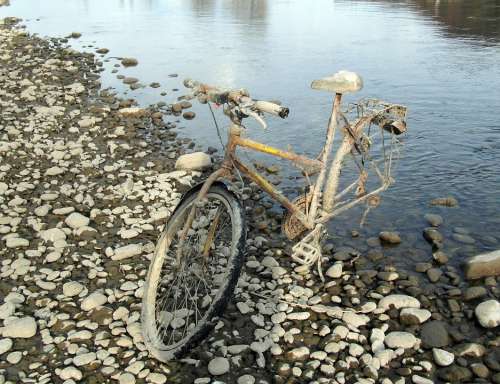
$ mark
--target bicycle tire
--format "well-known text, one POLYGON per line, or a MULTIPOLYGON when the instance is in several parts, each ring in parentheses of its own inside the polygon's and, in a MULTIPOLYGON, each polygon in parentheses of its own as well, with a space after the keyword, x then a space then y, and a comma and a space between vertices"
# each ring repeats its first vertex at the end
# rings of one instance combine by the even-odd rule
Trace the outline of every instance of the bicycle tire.
POLYGON ((180 203, 169 220, 165 229, 158 240, 154 255, 151 261, 146 279, 142 305, 142 312, 141 316, 142 330, 145 344, 151 355, 163 362, 180 358, 193 348, 208 335, 215 325, 213 319, 224 312, 232 296, 242 269, 245 256, 244 248, 246 239, 246 230, 244 212, 240 202, 236 196, 220 184, 213 184, 207 192, 207 198, 217 198, 224 204, 231 216, 232 236, 231 252, 227 259, 226 277, 223 284, 218 290, 200 322, 181 340, 182 342, 172 346, 165 345, 163 341, 160 343, 156 335, 158 335, 156 305, 159 275, 168 251, 172 243, 172 238, 180 228, 184 227, 185 217, 197 197, 197 189, 191 191, 180 203), (160 264, 160 271, 157 269, 160 264))

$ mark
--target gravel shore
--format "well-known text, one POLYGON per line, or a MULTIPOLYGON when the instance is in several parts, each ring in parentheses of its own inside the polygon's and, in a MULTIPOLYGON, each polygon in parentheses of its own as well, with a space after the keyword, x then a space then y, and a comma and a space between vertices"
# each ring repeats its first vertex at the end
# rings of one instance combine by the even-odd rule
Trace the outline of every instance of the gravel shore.
POLYGON ((326 242, 324 253, 325 283, 313 272, 300 270, 289 258, 291 244, 279 232, 281 217, 253 184, 242 189, 250 225, 247 262, 233 300, 207 340, 180 361, 162 364, 149 357, 142 340, 140 321, 142 287, 156 239, 183 192, 200 179, 201 173, 175 170, 175 160, 182 154, 193 151, 194 142, 176 137, 176 121, 189 104, 138 108, 133 100, 124 100, 100 86, 101 58, 93 54, 77 52, 67 46, 65 39, 40 39, 25 32, 14 18, 0 20, 0 227, 2 246, 0 253, 0 383, 241 383, 360 383, 500 383, 500 289, 496 277, 481 278, 470 284, 459 270, 447 265, 447 258, 441 248, 443 218, 432 215, 427 218, 432 227, 422 230, 429 243, 429 262, 416 265, 416 271, 401 271, 383 262, 384 246, 396 247, 401 240, 397 233, 381 232, 380 238, 357 239, 365 245, 360 248, 326 242))

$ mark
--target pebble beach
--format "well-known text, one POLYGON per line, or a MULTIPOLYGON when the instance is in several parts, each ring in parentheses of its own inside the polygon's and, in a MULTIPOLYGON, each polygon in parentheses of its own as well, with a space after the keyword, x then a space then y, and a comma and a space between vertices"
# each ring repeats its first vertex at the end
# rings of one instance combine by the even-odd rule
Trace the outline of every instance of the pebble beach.
MULTIPOLYGON (((499 256, 490 256, 490 273, 469 265, 469 270, 450 266, 442 244, 447 242, 440 231, 447 218, 430 212, 425 217, 428 224, 420 234, 429 244, 429 260, 406 272, 384 262, 384 249, 397 247, 401 240, 398 233, 381 230, 379 237, 362 239, 355 230, 346 235, 364 245, 359 248, 327 241, 323 250, 324 283, 315 272, 298 268, 289 257, 292 244, 280 232, 281 217, 254 184, 240 186, 240 195, 245 204, 249 227, 246 262, 234 298, 208 338, 181 360, 163 364, 150 357, 141 337, 140 315, 144 281, 158 236, 183 193, 200 181, 212 163, 204 164, 203 170, 193 170, 189 160, 179 166, 178 157, 204 149, 189 139, 177 137, 176 123, 194 118, 189 102, 143 106, 101 87, 102 58, 109 52, 104 48, 94 54, 74 51, 66 38, 43 39, 29 34, 15 18, 0 19, 0 279, 0 383, 121 383, 239 383, 310 383, 361 384, 500 383, 500 288, 498 275, 499 256)), ((442 206, 457 205, 451 198, 444 197, 431 203, 442 206)), ((209 148, 202 159, 218 160, 209 148)), ((454 234, 466 245, 467 232, 454 234)), ((129 58, 121 65, 138 65, 129 58)))

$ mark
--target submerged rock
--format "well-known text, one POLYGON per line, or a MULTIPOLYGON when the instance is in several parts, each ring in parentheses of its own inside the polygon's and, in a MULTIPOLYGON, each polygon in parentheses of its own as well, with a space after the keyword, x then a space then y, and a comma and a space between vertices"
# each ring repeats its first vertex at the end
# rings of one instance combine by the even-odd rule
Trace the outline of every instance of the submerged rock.
POLYGON ((431 200, 430 204, 433 205, 439 206, 454 207, 458 205, 458 201, 454 197, 448 196, 450 197, 438 198, 431 200))
POLYGON ((138 64, 138 60, 134 58, 122 58, 121 61, 122 65, 126 67, 133 66, 139 65, 138 64))
POLYGON ((379 237, 382 241, 391 244, 397 244, 401 243, 401 239, 399 234, 398 232, 382 231, 384 232, 380 232, 379 237))
POLYGON ((496 276, 500 275, 500 249, 495 251, 478 255, 473 257, 466 261, 465 268, 465 274, 467 279, 478 279, 484 277, 492 276, 496 276))

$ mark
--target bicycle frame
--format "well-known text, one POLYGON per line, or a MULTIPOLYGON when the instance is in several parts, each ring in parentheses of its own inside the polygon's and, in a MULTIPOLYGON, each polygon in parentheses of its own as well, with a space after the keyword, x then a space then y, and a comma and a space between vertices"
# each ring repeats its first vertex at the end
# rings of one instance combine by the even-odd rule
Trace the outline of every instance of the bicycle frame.
MULTIPOLYGON (((328 165, 338 124, 342 94, 336 94, 334 98, 330 117, 327 129, 326 140, 319 159, 313 159, 288 151, 283 150, 241 137, 243 129, 240 121, 234 121, 230 127, 225 156, 221 167, 210 175, 201 189, 197 198, 199 200, 205 196, 210 187, 216 180, 230 176, 234 168, 252 180, 275 200, 293 214, 307 229, 312 230, 318 224, 323 224, 342 212, 364 201, 388 188, 390 182, 379 173, 379 177, 382 182, 380 187, 346 204, 342 204, 339 199, 353 189, 359 183, 360 177, 341 192, 337 194, 342 163, 345 156, 352 151, 356 138, 370 122, 371 118, 362 118, 353 126, 347 126, 341 143, 329 168, 328 165), (304 213, 296 206, 263 176, 249 167, 240 160, 236 154, 237 147, 247 148, 252 150, 288 160, 298 167, 319 167, 320 171, 316 181, 312 186, 312 197, 308 212, 304 213)), ((185 237, 194 217, 196 204, 193 206, 181 236, 185 237)), ((208 244, 212 241, 209 235, 208 244)))

